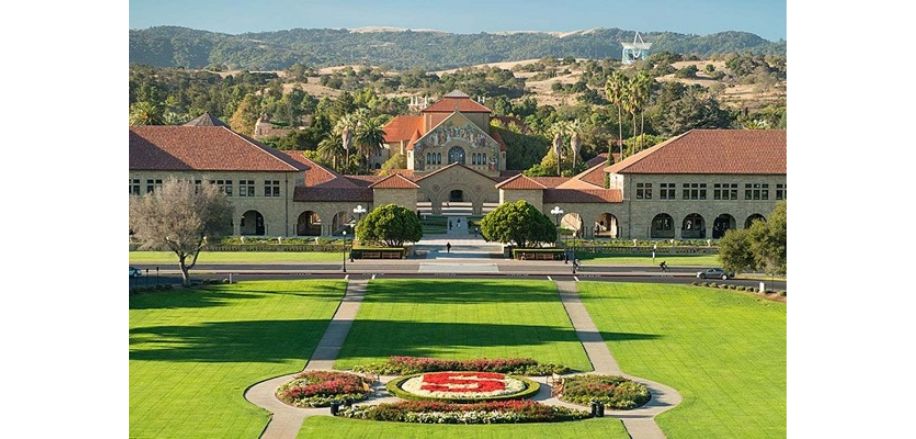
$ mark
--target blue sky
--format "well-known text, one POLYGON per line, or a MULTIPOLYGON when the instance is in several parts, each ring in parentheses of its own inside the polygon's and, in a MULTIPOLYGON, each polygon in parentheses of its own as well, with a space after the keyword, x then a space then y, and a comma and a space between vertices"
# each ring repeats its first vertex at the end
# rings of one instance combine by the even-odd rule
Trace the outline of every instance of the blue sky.
POLYGON ((649 31, 670 31, 683 33, 706 34, 729 30, 753 32, 772 41, 786 37, 786 0, 701 0, 685 1, 663 0, 502 0, 454 0, 448 1, 426 0, 346 0, 326 1, 304 0, 195 0, 190 2, 175 0, 130 0, 130 28, 136 29, 159 25, 174 25, 234 34, 238 33, 303 28, 352 28, 368 26, 388 26, 417 29, 433 29, 462 33, 505 31, 568 31, 599 27, 617 27, 630 30, 649 31))

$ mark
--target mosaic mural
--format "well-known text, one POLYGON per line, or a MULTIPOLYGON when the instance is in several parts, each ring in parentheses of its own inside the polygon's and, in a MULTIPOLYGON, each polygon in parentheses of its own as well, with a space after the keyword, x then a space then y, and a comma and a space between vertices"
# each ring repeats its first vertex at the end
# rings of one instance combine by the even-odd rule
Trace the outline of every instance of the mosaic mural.
MULTIPOLYGON (((486 149, 486 169, 492 171, 498 171, 498 152, 499 144, 470 121, 461 121, 447 120, 414 144, 415 168, 419 170, 425 169, 425 162, 427 150, 442 147, 447 150, 456 146, 461 147, 465 150, 461 157, 471 157, 474 149, 486 149)), ((433 160, 432 164, 441 164, 433 160)), ((464 160, 460 160, 465 164, 469 164, 464 160)))

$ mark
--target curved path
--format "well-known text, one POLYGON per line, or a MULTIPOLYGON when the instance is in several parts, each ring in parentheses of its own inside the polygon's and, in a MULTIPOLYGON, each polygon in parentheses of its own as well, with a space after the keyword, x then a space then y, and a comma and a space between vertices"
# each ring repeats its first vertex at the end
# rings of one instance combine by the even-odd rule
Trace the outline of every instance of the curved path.
MULTIPOLYGON (((653 420, 656 415, 672 408, 681 402, 681 397, 676 390, 663 384, 628 375, 622 372, 583 304, 577 292, 576 283, 572 281, 556 281, 560 298, 593 367, 593 373, 620 375, 644 384, 649 388, 652 398, 645 406, 631 410, 608 410, 605 415, 620 418, 632 439, 653 439, 666 437, 653 420)), ((276 388, 294 378, 295 373, 272 378, 258 383, 247 389, 244 396, 248 401, 271 412, 272 416, 261 437, 267 439, 295 439, 306 417, 313 416, 330 416, 330 408, 298 408, 287 405, 275 397, 276 388)), ((346 293, 332 320, 304 370, 333 370, 334 362, 356 316, 365 294, 368 279, 349 281, 346 293)), ((396 402, 400 399, 390 395, 385 388, 385 384, 396 376, 379 376, 372 397, 356 405, 396 402)), ((564 402, 551 395, 550 386, 544 385, 533 399, 546 404, 582 409, 586 407, 564 402)), ((537 381, 546 384, 546 377, 533 377, 537 381)))
POLYGON ((621 419, 631 437, 635 439, 648 439, 665 438, 664 434, 655 422, 654 417, 659 414, 672 408, 681 402, 682 398, 676 390, 667 385, 628 375, 621 370, 583 303, 577 291, 576 282, 570 281, 556 281, 561 300, 592 365, 595 373, 623 376, 646 385, 651 393, 651 400, 644 406, 630 410, 609 410, 605 414, 621 419))

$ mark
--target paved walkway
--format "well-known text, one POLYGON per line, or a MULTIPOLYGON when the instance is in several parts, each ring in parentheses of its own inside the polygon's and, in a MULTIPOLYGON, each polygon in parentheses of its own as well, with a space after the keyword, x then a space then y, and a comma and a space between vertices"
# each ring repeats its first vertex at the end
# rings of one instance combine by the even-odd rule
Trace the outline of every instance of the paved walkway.
POLYGON ((629 375, 623 373, 585 307, 577 291, 576 282, 570 281, 556 281, 561 300, 591 363, 595 373, 623 376, 646 385, 650 391, 651 399, 646 405, 632 410, 606 410, 606 415, 620 418, 632 439, 656 439, 665 438, 664 434, 654 421, 655 416, 674 407, 682 401, 680 394, 669 386, 629 375))
MULTIPOLYGON (((275 391, 281 385, 291 380, 297 374, 288 374, 255 384, 245 392, 245 399, 271 412, 272 416, 261 437, 267 439, 291 439, 296 437, 306 417, 318 415, 329 415, 329 408, 298 408, 287 405, 275 397, 275 391)), ((333 364, 356 316, 364 296, 368 280, 352 280, 348 282, 346 293, 319 343, 304 370, 333 370, 333 364)))

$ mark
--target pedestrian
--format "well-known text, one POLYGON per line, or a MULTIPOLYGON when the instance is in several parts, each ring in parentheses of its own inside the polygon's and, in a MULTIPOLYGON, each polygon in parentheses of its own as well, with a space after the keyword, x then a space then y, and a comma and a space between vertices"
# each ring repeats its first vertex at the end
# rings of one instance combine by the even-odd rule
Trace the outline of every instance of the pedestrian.
POLYGON ((450 253, 450 250, 452 246, 451 246, 450 242, 447 242, 446 249, 447 247, 447 253, 450 253))
POLYGON ((448 222, 448 229, 451 230, 452 228, 452 223, 450 219, 448 222))
POLYGON ((461 221, 461 218, 458 218, 457 220, 457 224, 460 228, 461 221))

